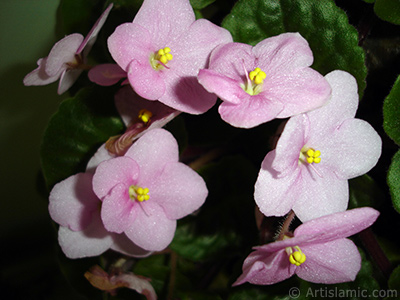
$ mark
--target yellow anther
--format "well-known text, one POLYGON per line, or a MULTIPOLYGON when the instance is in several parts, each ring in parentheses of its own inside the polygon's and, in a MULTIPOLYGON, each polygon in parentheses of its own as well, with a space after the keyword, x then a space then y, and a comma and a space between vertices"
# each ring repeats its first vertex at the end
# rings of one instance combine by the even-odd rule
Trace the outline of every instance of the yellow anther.
POLYGON ((140 110, 139 113, 138 117, 143 123, 147 124, 150 120, 150 119, 152 116, 153 115, 151 111, 144 109, 140 110))
POLYGON ((146 201, 149 200, 150 196, 148 195, 149 191, 149 189, 147 188, 138 187, 134 185, 131 185, 129 188, 129 195, 132 200, 137 200, 140 202, 146 201))
POLYGON ((171 52, 171 49, 168 47, 164 47, 166 48, 159 49, 157 53, 158 55, 157 60, 164 64, 167 64, 167 62, 173 59, 173 55, 169 52, 171 52))
POLYGON ((321 161, 321 157, 320 159, 321 152, 319 150, 315 150, 311 148, 309 148, 306 152, 306 160, 309 164, 314 163, 320 163, 321 161))
POLYGON ((258 68, 255 68, 253 72, 252 70, 249 74, 249 78, 257 85, 262 84, 264 79, 266 79, 266 73, 261 70, 261 69, 257 67, 258 68))
POLYGON ((299 266, 306 261, 306 257, 305 255, 298 246, 293 247, 298 251, 296 251, 292 252, 289 257, 289 259, 290 263, 295 264, 293 265, 299 266))

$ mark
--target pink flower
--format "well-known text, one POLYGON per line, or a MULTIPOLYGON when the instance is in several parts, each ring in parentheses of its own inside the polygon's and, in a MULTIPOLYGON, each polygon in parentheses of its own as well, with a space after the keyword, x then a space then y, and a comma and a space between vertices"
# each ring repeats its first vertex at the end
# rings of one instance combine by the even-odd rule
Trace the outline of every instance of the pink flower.
POLYGON ((135 93, 130 86, 125 86, 119 90, 115 96, 115 104, 122 119, 127 128, 124 134, 112 137, 106 143, 106 147, 109 151, 111 153, 118 155, 124 155, 133 142, 139 138, 148 131, 157 128, 161 128, 181 113, 181 112, 173 109, 165 105, 158 101, 148 101, 142 98, 135 93))
POLYGON ((354 118, 358 105, 357 84, 353 76, 343 71, 334 71, 327 75, 326 79, 332 85, 332 98, 325 106, 310 112, 289 119, 277 144, 276 149, 268 153, 263 161, 255 187, 255 200, 262 213, 267 216, 282 216, 292 209, 300 220, 305 221, 325 215, 346 210, 349 196, 348 185, 348 179, 356 177, 366 173, 376 164, 381 153, 381 139, 374 129, 365 121, 354 118))
POLYGON ((361 258, 356 245, 350 240, 346 238, 359 232, 373 224, 380 213, 372 208, 364 207, 334 214, 311 220, 299 226, 294 232, 294 237, 285 236, 283 240, 275 242, 255 248, 256 250, 247 257, 243 266, 243 273, 233 285, 239 285, 247 282, 259 285, 270 285, 284 280, 296 274, 304 280, 316 283, 331 284, 345 282, 354 280, 361 267, 361 258))
POLYGON ((107 152, 102 146, 89 162, 86 173, 79 173, 68 178, 55 185, 50 193, 49 202, 49 210, 51 218, 60 225, 58 236, 58 240, 61 247, 66 256, 70 258, 79 258, 99 255, 109 249, 111 249, 130 256, 140 257, 147 256, 150 252, 139 247, 127 238, 125 234, 118 234, 109 232, 105 229, 100 216, 100 209, 101 201, 94 193, 92 187, 92 182, 94 170, 99 163, 112 157, 107 152))
POLYGON ((178 162, 179 155, 177 142, 168 131, 161 129, 150 130, 134 143, 124 156, 118 157, 102 162, 97 168, 93 178, 93 192, 102 200, 101 217, 106 229, 111 232, 120 233, 125 233, 132 242, 144 249, 152 251, 159 251, 167 247, 172 240, 176 229, 176 220, 181 218, 193 212, 203 204, 208 193, 205 183, 197 173, 187 166, 178 162))
MULTIPOLYGON (((89 70, 88 75, 89 79, 93 82, 99 85, 104 86, 110 86, 115 84, 122 79, 127 78, 127 73, 123 70, 116 64, 101 64, 96 66, 95 66, 89 70)), ((129 83, 126 79, 120 84, 127 84, 129 83)))
POLYGON ((76 33, 66 36, 55 44, 47 57, 39 59, 37 63, 38 67, 30 73, 26 75, 23 81, 24 85, 28 86, 35 85, 47 85, 60 79, 58 89, 58 94, 61 94, 70 88, 85 68, 86 58, 96 40, 98 34, 114 4, 110 4, 97 21, 85 39, 81 34, 76 33))
POLYGON ((208 92, 215 93, 223 102, 218 109, 223 120, 236 127, 251 128, 276 118, 285 118, 314 109, 322 105, 327 101, 331 91, 329 85, 322 75, 310 68, 313 61, 313 56, 306 40, 297 33, 287 33, 265 39, 253 47, 247 44, 233 43, 219 46, 212 52, 208 69, 199 70, 198 79, 208 92))
POLYGON ((203 113, 209 109, 215 104, 217 97, 205 91, 197 81, 196 77, 200 68, 206 68, 210 52, 218 45, 232 41, 232 37, 228 31, 204 19, 195 20, 194 12, 188 0, 173 0, 169 1, 151 0, 145 0, 132 23, 121 24, 108 39, 108 47, 113 58, 122 69, 127 72, 129 81, 135 91, 142 97, 149 100, 157 100, 177 110, 193 114, 203 113))

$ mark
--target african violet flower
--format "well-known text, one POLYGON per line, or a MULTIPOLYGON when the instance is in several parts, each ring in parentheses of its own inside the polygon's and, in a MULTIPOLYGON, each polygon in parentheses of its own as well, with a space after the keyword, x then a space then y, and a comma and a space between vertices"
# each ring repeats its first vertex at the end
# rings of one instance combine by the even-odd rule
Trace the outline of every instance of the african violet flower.
MULTIPOLYGON (((122 79, 127 78, 127 73, 116 64, 102 64, 95 66, 89 70, 88 75, 89 79, 93 82, 99 85, 104 86, 110 86, 115 84, 122 79)), ((124 85, 130 83, 125 79, 121 84, 124 85)))
POLYGON ((137 245, 147 250, 156 251, 164 249, 171 242, 175 232, 177 220, 193 212, 203 204, 208 193, 205 183, 197 173, 187 166, 178 161, 178 146, 174 137, 167 131, 163 129, 154 129, 146 133, 131 146, 124 156, 120 156, 103 162, 98 166, 93 178, 93 192, 102 200, 101 217, 106 229, 111 232, 124 233, 137 245))
POLYGON ((181 113, 157 101, 148 101, 142 98, 135 93, 130 86, 125 86, 118 91, 114 98, 116 107, 123 121, 127 128, 124 134, 112 137, 106 143, 106 147, 110 153, 118 155, 123 155, 136 139, 140 137, 147 131, 157 128, 161 128, 181 113))
POLYGON ((228 31, 204 19, 195 20, 194 12, 188 0, 173 0, 169 1, 151 0, 145 0, 132 23, 121 24, 108 39, 108 45, 111 55, 121 68, 126 71, 130 83, 136 92, 142 97, 149 100, 157 100, 177 110, 193 114, 203 113, 214 105, 217 97, 207 92, 197 81, 196 77, 199 69, 206 67, 210 53, 217 45, 233 41, 228 31))
POLYGON ((262 213, 267 216, 282 216, 292 209, 300 220, 305 221, 328 214, 346 210, 349 198, 348 179, 356 177, 366 173, 376 164, 381 153, 381 139, 374 129, 365 121, 354 118, 358 105, 357 84, 353 76, 343 71, 334 71, 325 76, 332 87, 332 98, 326 105, 313 111, 290 118, 285 127, 275 149, 267 154, 262 164, 255 187, 255 200, 262 213))
POLYGON ((85 39, 81 34, 76 33, 66 36, 55 44, 47 57, 39 59, 37 63, 38 67, 30 73, 26 75, 23 81, 24 85, 28 86, 35 85, 47 85, 60 79, 58 89, 58 94, 61 94, 70 88, 85 68, 86 58, 97 38, 98 33, 105 22, 112 8, 113 4, 110 4, 97 21, 85 39))
POLYGON ((330 94, 330 88, 323 76, 309 67, 313 61, 313 56, 306 40, 297 33, 287 33, 265 39, 253 47, 247 44, 235 43, 229 43, 218 47, 212 52, 208 69, 199 70, 198 81, 210 92, 219 96, 223 102, 219 107, 219 112, 223 120, 236 127, 251 128, 275 118, 286 118, 319 107, 327 101, 330 94))
POLYGON ((55 185, 50 194, 49 201, 49 211, 52 219, 60 225, 58 236, 58 240, 61 247, 66 256, 70 258, 79 258, 99 255, 109 249, 111 249, 130 256, 140 257, 148 255, 150 252, 141 248, 136 245, 123 234, 118 234, 110 232, 105 229, 100 216, 100 212, 101 200, 93 193, 92 182, 94 170, 99 163, 111 158, 103 146, 89 162, 86 173, 79 173, 68 178, 55 185))
POLYGON ((261 285, 270 285, 284 280, 296 274, 304 280, 316 283, 332 284, 350 281, 354 280, 361 267, 361 258, 356 245, 350 240, 346 238, 361 231, 374 223, 380 213, 372 208, 365 207, 329 215, 311 220, 301 225, 295 229, 293 236, 285 236, 283 240, 278 241, 258 247, 246 259, 243 266, 243 273, 233 285, 239 285, 245 282, 261 285))

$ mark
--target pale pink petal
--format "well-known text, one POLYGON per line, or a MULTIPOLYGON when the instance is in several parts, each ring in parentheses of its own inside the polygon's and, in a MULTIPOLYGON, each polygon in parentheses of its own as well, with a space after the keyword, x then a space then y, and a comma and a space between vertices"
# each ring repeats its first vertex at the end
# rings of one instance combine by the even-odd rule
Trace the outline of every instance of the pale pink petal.
POLYGON ((96 152, 89 161, 86 168, 86 172, 90 172, 94 173, 95 170, 100 163, 109 159, 113 158, 114 156, 110 154, 106 148, 104 143, 96 152))
POLYGON ((320 131, 325 132, 330 131, 337 127, 346 119, 354 118, 358 105, 359 97, 357 91, 357 84, 355 78, 347 72, 336 70, 326 75, 325 77, 332 89, 332 95, 330 100, 322 107, 307 113, 311 123, 314 124, 310 131, 320 131))
POLYGON ((127 73, 116 64, 102 64, 94 67, 89 70, 88 75, 89 79, 93 82, 99 85, 104 86, 110 86, 115 84, 121 80, 122 79, 127 77, 127 73))
POLYGON ((44 59, 39 59, 37 63, 38 64, 38 68, 37 68, 28 74, 27 74, 23 80, 24 85, 27 86, 31 86, 46 85, 54 82, 58 80, 60 77, 63 70, 62 70, 53 76, 49 76, 45 71, 45 67, 47 59, 48 58, 42 58, 44 59))
POLYGON ((158 50, 154 44, 153 46, 153 38, 149 31, 140 25, 131 23, 124 23, 116 28, 113 34, 108 39, 108 48, 113 58, 123 70, 127 71, 128 67, 132 60, 138 60, 144 63, 147 62, 150 67, 150 55, 158 50))
POLYGON ((198 78, 199 83, 210 93, 214 93, 222 100, 229 103, 234 104, 239 104, 244 97, 248 97, 247 93, 243 89, 240 85, 240 82, 237 81, 217 72, 213 70, 207 69, 203 69, 199 71, 198 78))
POLYGON ((246 259, 243 265, 243 273, 236 281, 233 285, 236 286, 248 282, 252 284, 263 285, 270 285, 284 280, 292 276, 295 271, 295 266, 290 264, 287 253, 283 250, 272 253, 267 253, 256 251, 252 252, 246 259))
POLYGON ((116 158, 105 161, 100 164, 97 168, 93 178, 93 190, 97 196, 101 199, 108 195, 115 186, 121 183, 123 183, 129 188, 130 185, 135 184, 137 179, 139 175, 139 167, 137 163, 132 159, 128 157, 116 157, 116 158))
POLYGON ((381 154, 382 142, 380 137, 371 125, 365 121, 358 119, 348 119, 342 123, 338 129, 334 131, 331 138, 334 143, 329 151, 331 154, 327 163, 332 166, 336 174, 341 178, 350 179, 364 174, 371 170, 376 164, 381 154))
POLYGON ((111 3, 102 14, 93 26, 88 34, 83 41, 80 46, 77 50, 77 54, 79 54, 83 51, 83 55, 85 58, 90 51, 97 38, 97 36, 100 30, 104 24, 113 6, 113 3, 111 3))
POLYGON ((49 200, 49 212, 52 219, 63 227, 67 227, 74 231, 79 231, 85 229, 92 220, 92 214, 96 211, 100 201, 92 190, 92 181, 93 175, 88 173, 79 173, 62 181, 55 185, 50 193, 49 200))
POLYGON ((179 156, 179 151, 177 142, 171 133, 163 129, 154 129, 149 131, 133 144, 124 156, 134 159, 140 167, 140 179, 144 178, 149 181, 160 175, 165 165, 171 162, 174 163, 178 162, 179 156))
POLYGON ((307 246, 301 246, 301 250, 306 256, 306 261, 298 267, 296 269, 296 274, 303 279, 310 282, 326 284, 332 284, 351 281, 355 279, 361 267, 361 258, 358 249, 352 241, 348 239, 340 239, 322 244, 314 244, 307 246))
POLYGON ((288 174, 285 178, 278 178, 279 173, 271 168, 271 164, 275 157, 275 151, 271 151, 266 156, 262 164, 255 186, 254 198, 257 205, 262 213, 267 216, 282 216, 289 212, 298 196, 301 192, 300 177, 300 173, 299 169, 295 169, 293 173, 288 174))
POLYGON ((140 203, 140 206, 137 211, 137 215, 132 225, 124 232, 135 244, 144 249, 151 251, 161 251, 167 247, 173 239, 176 227, 176 220, 171 220, 167 218, 164 211, 157 203, 151 202, 151 199, 147 201, 140 203))
POLYGON ((133 207, 136 205, 133 200, 129 196, 129 184, 128 186, 122 183, 115 186, 108 195, 105 196, 103 202, 101 209, 101 218, 103 222, 106 229, 111 232, 121 233, 123 232, 132 225, 136 216, 137 207, 133 207))
POLYGON ((157 296, 155 290, 151 284, 151 280, 142 276, 131 273, 123 273, 121 274, 112 276, 110 279, 110 283, 120 285, 133 290, 145 296, 147 300, 157 300, 157 296))
POLYGON ((118 252, 129 256, 136 257, 145 257, 149 256, 152 252, 143 249, 136 245, 124 234, 115 234, 114 233, 113 238, 114 243, 111 245, 111 249, 118 252))
POLYGON ((204 181, 196 172, 187 166, 181 163, 170 163, 165 166, 161 175, 153 184, 153 186, 150 191, 152 201, 156 201, 162 208, 163 206, 166 216, 170 219, 178 219, 182 218, 198 209, 205 201, 208 191, 204 181))
POLYGON ((286 73, 290 73, 300 68, 309 67, 313 61, 313 55, 307 41, 298 33, 284 33, 279 35, 265 39, 253 47, 253 52, 257 59, 257 66, 267 73, 267 78, 271 75, 286 73))
POLYGON ((153 69, 148 59, 142 62, 137 61, 139 60, 133 59, 129 65, 127 70, 129 82, 137 94, 141 95, 140 96, 149 100, 158 100, 162 102, 160 99, 165 93, 166 90, 165 75, 162 71, 157 71, 153 69))
POLYGON ((105 230, 100 218, 99 214, 95 214, 90 225, 85 230, 76 232, 72 231, 65 227, 59 227, 58 240, 61 247, 66 256, 72 259, 77 258, 96 256, 100 255, 104 252, 109 249, 113 242, 111 234, 105 230))
POLYGON ((152 51, 156 51, 162 47, 168 47, 165 43, 181 36, 195 20, 195 16, 189 1, 185 0, 170 0, 166 1, 150 0, 145 0, 133 21, 134 24, 138 24, 146 28, 150 32, 154 39, 160 43, 159 48, 152 51))
POLYGON ((67 69, 66 63, 73 62, 75 61, 76 52, 83 40, 83 35, 75 33, 67 36, 62 39, 55 44, 51 50, 47 59, 45 69, 46 73, 50 76, 54 76, 56 74, 60 72, 60 69, 67 69))
POLYGON ((311 165, 300 165, 301 171, 297 184, 301 189, 297 196, 292 208, 298 218, 303 222, 326 215, 338 212, 345 211, 347 208, 349 195, 348 186, 348 181, 344 179, 340 179, 333 173, 319 164, 315 164, 311 165))
POLYGON ((222 119, 233 126, 241 128, 252 128, 275 118, 284 108, 284 104, 276 99, 271 100, 265 97, 261 94, 251 96, 247 94, 242 100, 240 104, 235 105, 227 102, 224 102, 220 105, 218 110, 222 119))
POLYGON ((57 91, 59 95, 63 94, 66 91, 73 85, 83 71, 82 69, 66 69, 65 71, 61 73, 61 75, 58 87, 58 91, 57 91))
POLYGON ((379 215, 379 212, 372 208, 368 207, 362 207, 321 217, 322 218, 313 219, 297 227, 294 233, 295 238, 302 236, 306 236, 310 237, 306 244, 316 243, 314 242, 322 243, 331 241, 337 239, 351 236, 371 226, 376 220, 379 215))

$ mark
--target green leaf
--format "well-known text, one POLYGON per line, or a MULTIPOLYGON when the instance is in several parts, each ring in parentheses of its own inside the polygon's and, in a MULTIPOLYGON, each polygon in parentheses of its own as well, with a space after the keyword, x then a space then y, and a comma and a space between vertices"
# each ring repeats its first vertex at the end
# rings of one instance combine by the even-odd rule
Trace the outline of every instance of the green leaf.
POLYGON ((58 182, 78 172, 84 171, 88 161, 102 143, 103 143, 110 137, 119 133, 123 130, 124 126, 115 108, 113 98, 114 90, 109 88, 95 87, 81 90, 75 97, 64 100, 61 104, 58 111, 52 117, 45 132, 41 148, 41 161, 42 169, 46 184, 49 189, 58 182))
POLYGON ((393 156, 392 160, 391 165, 390 165, 387 177, 387 182, 390 189, 390 192, 394 208, 400 213, 400 151, 399 151, 393 156))
POLYGON ((364 2, 369 3, 373 3, 376 1, 374 0, 363 0, 364 2))
POLYGON ((390 276, 388 283, 388 286, 390 290, 391 291, 387 291, 393 294, 391 295, 387 295, 388 299, 389 299, 392 297, 400 297, 400 266, 397 266, 394 270, 390 276))
POLYGON ((384 120, 384 129, 391 139, 393 139, 400 146, 400 113, 399 115, 400 109, 400 75, 394 84, 394 85, 388 96, 386 98, 384 102, 383 108, 384 120))
POLYGON ((314 63, 312 67, 324 75, 336 69, 344 70, 352 74, 357 80, 360 94, 364 91, 367 71, 364 61, 364 53, 362 48, 358 46, 358 34, 355 28, 349 24, 348 19, 344 11, 337 7, 332 0, 319 1, 293 0, 272 0, 268 1, 258 0, 239 0, 233 8, 231 12, 224 20, 222 25, 230 31, 235 41, 254 45, 266 38, 286 32, 299 32, 309 43, 314 55, 314 63))
POLYGON ((365 175, 352 179, 349 182, 350 190, 349 209, 368 206, 372 207, 376 207, 377 202, 384 197, 383 191, 379 188, 378 184, 368 175, 365 175))
POLYGON ((397 0, 376 0, 374 7, 374 10, 377 16, 382 19, 391 23, 398 25, 400 25, 400 2, 397 0))
POLYGON ((214 2, 216 1, 214 0, 190 0, 190 2, 194 10, 199 10, 204 8, 214 2))

